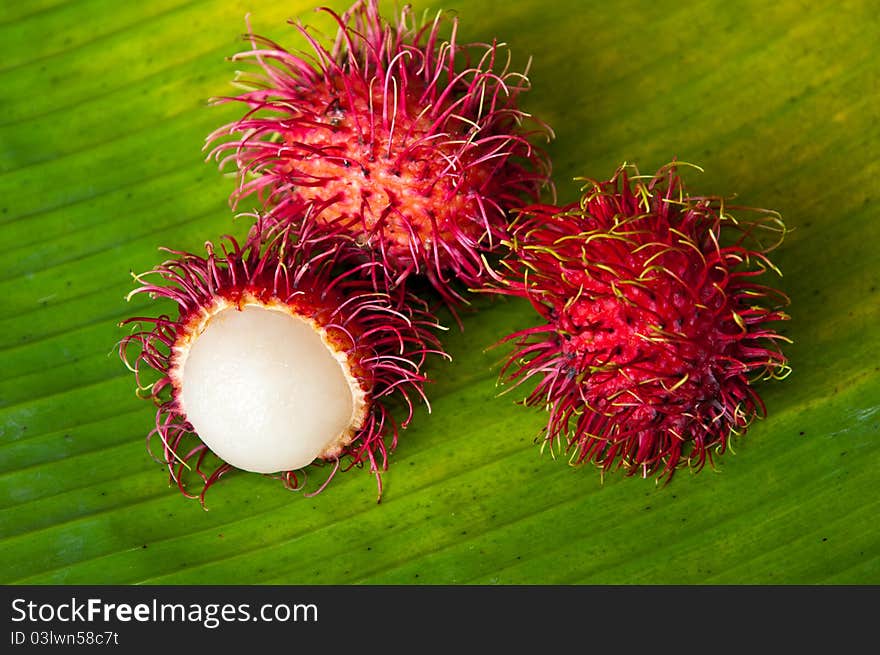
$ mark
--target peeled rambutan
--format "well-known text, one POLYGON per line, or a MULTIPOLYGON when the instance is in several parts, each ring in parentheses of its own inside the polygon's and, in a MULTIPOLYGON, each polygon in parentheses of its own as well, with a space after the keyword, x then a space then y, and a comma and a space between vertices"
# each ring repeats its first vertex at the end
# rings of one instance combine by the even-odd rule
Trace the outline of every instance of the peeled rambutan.
POLYGON ((206 256, 168 250, 177 257, 136 278, 140 285, 128 297, 141 293, 174 302, 177 316, 133 317, 121 324, 135 324, 135 330, 120 342, 120 355, 137 377, 138 390, 158 404, 156 426, 147 439, 159 437, 171 478, 186 495, 203 500, 206 490, 231 468, 278 475, 289 488, 302 488, 302 469, 316 460, 335 463, 330 480, 338 469, 368 464, 382 492, 380 472, 386 469, 388 452, 395 447, 399 430, 388 403, 401 401, 409 412, 400 424, 405 428, 412 416, 414 400, 425 400, 423 366, 429 353, 442 353, 431 329, 437 326, 422 301, 408 295, 401 300, 375 289, 369 270, 377 264, 362 261, 349 237, 329 231, 270 229, 258 221, 244 247, 228 236, 219 254, 209 241, 206 256), (197 494, 188 492, 184 474, 188 468, 200 476, 201 488, 197 494), (203 470, 209 449, 223 462, 207 471, 203 470))
POLYGON ((486 280, 485 254, 497 252, 509 224, 508 209, 537 201, 542 188, 549 185, 549 159, 529 141, 536 133, 550 138, 550 129, 518 109, 517 97, 528 88, 527 74, 511 71, 510 55, 500 43, 462 45, 456 42, 457 20, 453 20, 449 40, 441 38, 441 14, 433 22, 419 23, 407 5, 392 24, 380 18, 377 0, 362 0, 340 16, 325 8, 340 26, 333 45, 325 48, 302 23, 295 25, 314 51, 293 53, 264 38, 249 34, 252 50, 233 56, 233 61, 254 60, 261 73, 236 80, 247 92, 219 100, 241 102, 249 109, 242 118, 213 132, 207 140, 222 170, 234 163, 241 180, 231 202, 254 193, 272 218, 281 223, 304 220, 336 226, 352 235, 368 255, 379 259, 392 286, 402 283, 410 274, 423 274, 448 303, 462 298, 450 285, 453 278, 472 288, 486 280))
POLYGON ((673 164, 651 177, 640 176, 634 167, 622 166, 608 182, 590 181, 580 202, 564 207, 537 205, 524 209, 512 229, 511 253, 497 291, 529 299, 544 322, 506 337, 517 346, 502 370, 501 379, 514 384, 537 381, 524 404, 545 407, 549 414, 543 437, 555 453, 559 447, 570 453, 572 464, 592 462, 604 471, 616 466, 646 476, 670 477, 681 464, 699 470, 717 453, 724 453, 732 436, 744 433, 754 418, 766 416, 766 408, 752 384, 759 379, 784 377, 790 371, 778 343, 788 341, 769 324, 788 318, 781 309, 789 302, 784 294, 755 280, 769 270, 779 273, 767 256, 784 237, 785 228, 776 212, 748 210, 754 218, 733 217, 722 198, 688 197, 673 164))

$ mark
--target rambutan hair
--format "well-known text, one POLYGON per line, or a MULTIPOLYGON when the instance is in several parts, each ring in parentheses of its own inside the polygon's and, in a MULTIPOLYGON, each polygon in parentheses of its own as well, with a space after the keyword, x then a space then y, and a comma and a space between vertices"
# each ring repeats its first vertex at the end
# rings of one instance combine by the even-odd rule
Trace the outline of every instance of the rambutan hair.
MULTIPOLYGON (((177 316, 134 316, 119 325, 134 324, 134 331, 120 341, 119 354, 136 377, 139 395, 157 404, 156 426, 147 437, 148 448, 156 436, 162 443, 162 459, 156 458, 167 466, 171 479, 185 495, 204 501, 205 492, 234 466, 225 462, 204 471, 208 447, 198 439, 180 404, 181 388, 175 353, 183 342, 192 337, 192 326, 204 322, 218 305, 241 308, 247 303, 280 306, 320 327, 326 341, 342 354, 362 390, 366 411, 362 425, 350 435, 350 440, 325 459, 335 466, 327 482, 339 471, 367 464, 377 481, 380 500, 382 492, 381 472, 387 469, 388 455, 397 445, 399 427, 407 427, 417 401, 428 403, 423 387, 428 380, 423 370, 428 355, 435 354, 446 357, 432 329, 439 327, 423 301, 411 295, 377 290, 372 277, 376 262, 364 262, 347 235, 305 227, 294 231, 290 226, 269 228, 259 219, 243 246, 228 235, 221 242, 219 253, 209 241, 204 256, 163 248, 174 256, 147 273, 134 276, 139 285, 128 296, 145 293, 154 298, 171 300, 177 307, 177 316), (202 486, 196 494, 188 491, 184 471, 195 470, 202 486), (392 415, 394 405, 402 405, 406 412, 399 423, 392 415)), ((300 489, 305 485, 303 470, 281 472, 280 477, 287 488, 300 489)))
POLYGON ((529 141, 534 136, 552 137, 551 129, 517 108, 518 96, 529 88, 526 72, 512 72, 509 52, 500 43, 457 43, 457 19, 452 20, 449 40, 441 38, 442 14, 431 21, 417 21, 407 5, 392 24, 380 18, 377 0, 360 0, 341 16, 325 8, 339 26, 332 47, 324 47, 304 24, 293 24, 313 51, 292 53, 264 37, 248 34, 252 49, 234 56, 233 61, 254 60, 261 73, 237 80, 249 91, 218 101, 243 103, 249 110, 242 118, 213 132, 207 140, 222 170, 234 163, 241 180, 230 201, 234 203, 254 193, 276 222, 308 220, 338 226, 355 237, 367 256, 380 259, 391 285, 400 285, 410 274, 422 274, 449 304, 462 300, 451 284, 454 278, 469 287, 481 286, 487 275, 486 254, 496 253, 507 235, 509 209, 538 201, 542 188, 551 187, 549 158, 529 141))
POLYGON ((524 209, 512 229, 511 253, 495 291, 529 299, 543 322, 505 337, 517 346, 502 369, 501 379, 516 386, 530 380, 537 383, 523 403, 546 408, 549 414, 543 437, 554 452, 559 448, 569 451, 572 464, 591 462, 606 471, 616 466, 646 476, 670 477, 684 462, 697 471, 727 448, 731 436, 744 433, 754 418, 766 416, 766 408, 752 384, 760 379, 785 377, 790 371, 779 344, 788 340, 769 324, 789 318, 782 310, 789 299, 779 291, 755 281, 768 271, 779 272, 767 256, 785 236, 785 226, 776 212, 727 206, 721 197, 688 197, 673 163, 652 176, 641 176, 634 166, 622 166, 608 182, 588 181, 581 202, 562 207, 538 204, 524 209))

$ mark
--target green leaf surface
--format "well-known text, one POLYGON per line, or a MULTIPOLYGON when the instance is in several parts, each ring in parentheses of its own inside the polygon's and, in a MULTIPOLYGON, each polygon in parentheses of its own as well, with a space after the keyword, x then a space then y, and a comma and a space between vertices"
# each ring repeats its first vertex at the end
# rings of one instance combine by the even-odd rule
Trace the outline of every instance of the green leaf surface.
POLYGON ((382 504, 375 504, 375 481, 366 471, 347 471, 316 498, 288 491, 268 477, 234 471, 208 493, 208 511, 181 496, 143 446, 154 412, 134 395, 134 381, 116 356, 120 319, 152 310, 145 299, 123 300, 133 285, 129 272, 148 270, 162 258, 157 246, 194 250, 225 233, 244 234, 247 224, 234 221, 226 200, 235 182, 204 161, 203 140, 210 131, 234 117, 238 107, 208 107, 208 98, 233 92, 231 55, 241 50, 247 12, 254 29, 294 48, 300 45, 287 18, 302 18, 330 31, 331 23, 305 2, 186 0, 122 3, 105 0, 30 0, 0 7, 0 287, 0 530, 0 583, 880 583, 880 291, 880 221, 877 217, 880 133, 880 24, 874 3, 659 2, 417 1, 416 9, 455 10, 463 40, 507 42, 520 69, 533 57, 524 108, 552 125, 558 138, 549 146, 561 201, 577 198, 576 176, 607 178, 623 160, 651 171, 674 158, 700 164, 706 172, 686 174, 694 192, 737 196, 741 204, 778 209, 793 231, 775 255, 793 319, 784 326, 793 373, 787 380, 760 387, 770 415, 698 476, 681 471, 668 485, 580 468, 541 453, 534 441, 544 416, 514 404, 517 392, 500 396, 494 380, 505 349, 488 348, 506 333, 535 323, 531 309, 522 301, 481 299, 443 339, 455 360, 432 363, 431 413, 420 409, 390 462, 382 504))

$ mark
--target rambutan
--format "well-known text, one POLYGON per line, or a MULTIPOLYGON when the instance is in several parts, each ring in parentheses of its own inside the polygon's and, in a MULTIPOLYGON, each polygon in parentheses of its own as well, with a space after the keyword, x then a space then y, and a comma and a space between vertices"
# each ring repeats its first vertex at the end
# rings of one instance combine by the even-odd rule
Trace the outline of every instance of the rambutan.
POLYGON ((418 23, 407 5, 392 24, 380 18, 377 0, 360 0, 341 16, 324 8, 340 26, 333 45, 325 47, 299 22, 295 26, 314 51, 293 53, 267 39, 249 33, 252 50, 233 56, 234 61, 255 60, 261 73, 236 80, 247 92, 219 101, 244 103, 249 111, 240 119, 217 130, 207 140, 222 169, 234 163, 241 179, 231 202, 255 193, 271 218, 281 223, 304 220, 338 227, 352 235, 368 256, 379 258, 392 287, 402 283, 410 274, 423 274, 450 305, 462 297, 450 284, 454 278, 471 288, 486 281, 485 254, 496 252, 507 233, 509 209, 537 200, 542 189, 549 184, 550 160, 529 141, 536 133, 550 138, 551 130, 516 107, 518 96, 529 87, 526 72, 512 72, 509 52, 500 43, 462 45, 456 42, 457 20, 452 20, 449 40, 441 38, 441 14, 432 22, 418 23))
POLYGON ((408 411, 400 426, 405 427, 412 417, 414 400, 425 400, 423 366, 429 353, 442 353, 431 328, 438 327, 422 301, 408 295, 401 301, 375 289, 369 270, 378 264, 363 261, 349 237, 329 231, 270 229, 258 221, 244 246, 227 236, 219 254, 209 241, 204 256, 169 250, 176 257, 135 278, 140 285, 128 297, 142 293, 176 303, 177 316, 133 317, 121 324, 135 324, 135 331, 120 342, 120 355, 136 376, 139 391, 158 405, 155 428, 148 437, 161 439, 164 463, 183 494, 203 500, 207 489, 231 468, 278 475, 289 488, 302 488, 302 469, 315 460, 333 462, 336 470, 366 464, 376 476, 381 499, 381 472, 387 468, 387 455, 396 445, 399 430, 388 403, 398 399, 408 411), (195 495, 188 491, 184 473, 188 468, 200 476, 201 488, 195 495), (211 470, 203 470, 210 449, 222 461, 211 470))
POLYGON ((517 346, 502 370, 501 379, 516 385, 535 378, 536 384, 524 403, 547 408, 549 415, 543 437, 555 453, 558 447, 569 452, 573 464, 591 462, 606 471, 615 466, 646 476, 670 477, 684 463, 697 471, 726 449, 732 436, 744 433, 754 418, 766 416, 765 406, 752 384, 760 379, 785 377, 790 370, 778 343, 789 341, 768 324, 788 318, 782 309, 789 301, 784 294, 755 280, 768 271, 779 273, 767 255, 784 237, 785 228, 776 212, 750 210, 753 219, 734 218, 722 198, 687 196, 674 164, 647 178, 632 167, 622 166, 608 182, 589 181, 581 202, 564 207, 537 205, 524 209, 512 228, 511 253, 497 291, 529 299, 543 323, 507 336, 517 346))

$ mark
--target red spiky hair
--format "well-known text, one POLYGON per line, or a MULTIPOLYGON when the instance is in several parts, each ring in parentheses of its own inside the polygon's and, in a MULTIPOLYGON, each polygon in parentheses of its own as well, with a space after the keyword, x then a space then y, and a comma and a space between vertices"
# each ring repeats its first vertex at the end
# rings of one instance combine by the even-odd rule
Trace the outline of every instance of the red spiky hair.
POLYGON ((673 164, 647 179, 633 167, 621 167, 609 182, 591 182, 580 203, 564 207, 534 206, 526 209, 513 227, 512 252, 500 292, 528 298, 545 323, 507 336, 518 346, 502 370, 502 378, 517 384, 536 377, 537 385, 524 402, 550 411, 544 437, 553 448, 559 444, 570 451, 572 463, 592 462, 606 471, 616 464, 634 474, 670 476, 684 461, 697 470, 726 448, 731 435, 743 433, 754 418, 767 412, 752 384, 756 379, 785 377, 789 370, 778 343, 788 340, 767 324, 788 318, 781 310, 789 301, 783 293, 754 281, 769 269, 778 273, 766 254, 780 243, 786 229, 776 213, 755 210, 755 220, 734 219, 721 198, 687 197, 673 164), (763 237, 771 237, 774 243, 762 246, 763 237))
MULTIPOLYGON (((422 369, 430 353, 446 356, 430 329, 438 326, 422 301, 408 294, 401 299, 377 290, 371 278, 375 263, 364 262, 348 236, 308 229, 294 234, 289 227, 269 229, 258 219, 244 247, 227 235, 219 254, 210 242, 206 243, 206 256, 164 249, 176 257, 135 278, 140 285, 128 297, 145 292, 153 298, 169 299, 177 305, 177 316, 132 317, 120 324, 135 324, 135 331, 120 342, 120 356, 136 376, 138 390, 157 404, 156 427, 147 437, 148 447, 152 437, 159 437, 170 476, 186 496, 203 498, 208 488, 233 467, 225 462, 207 472, 202 468, 209 451, 188 422, 180 403, 181 379, 176 358, 217 308, 255 303, 282 308, 321 327, 325 339, 345 358, 348 368, 364 392, 365 410, 362 424, 333 452, 322 457, 336 465, 327 481, 341 468, 345 470, 367 463, 376 477, 381 500, 381 472, 387 469, 387 455, 397 445, 398 428, 388 404, 402 402, 408 412, 399 425, 406 428, 412 417, 414 400, 427 401, 422 388, 427 379, 422 369), (187 492, 183 470, 194 469, 203 483, 197 495, 187 492), (159 379, 148 384, 144 374, 148 374, 159 379)), ((286 471, 279 476, 290 489, 302 489, 302 472, 286 471)))
POLYGON ((361 0, 341 16, 323 8, 340 26, 332 48, 326 49, 302 23, 294 24, 314 52, 292 53, 263 37, 247 35, 253 48, 232 58, 255 60, 263 73, 255 79, 241 80, 251 91, 220 102, 237 101, 249 107, 243 118, 210 134, 208 144, 221 141, 211 152, 223 169, 234 162, 241 178, 232 203, 254 192, 278 222, 309 220, 343 227, 371 255, 378 253, 392 286, 402 282, 411 274, 424 274, 448 303, 462 299, 450 286, 450 276, 473 288, 485 280, 486 266, 481 254, 495 251, 507 233, 508 209, 537 200, 541 189, 549 184, 549 160, 528 141, 535 132, 550 137, 550 128, 533 120, 530 132, 522 128, 528 116, 517 108, 517 97, 529 87, 525 73, 510 71, 510 58, 499 43, 461 45, 456 42, 457 20, 453 20, 449 41, 440 38, 441 14, 432 22, 418 24, 407 5, 392 25, 380 18, 377 0, 361 0))

